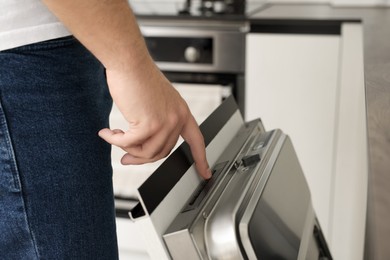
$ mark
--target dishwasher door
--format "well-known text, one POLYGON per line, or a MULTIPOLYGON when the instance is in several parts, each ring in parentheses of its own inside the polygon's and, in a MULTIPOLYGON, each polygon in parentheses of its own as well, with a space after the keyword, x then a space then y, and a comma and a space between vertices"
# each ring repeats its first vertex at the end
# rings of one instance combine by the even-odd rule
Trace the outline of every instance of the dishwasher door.
POLYGON ((207 156, 213 175, 210 180, 203 180, 196 172, 188 144, 183 143, 161 164, 137 190, 138 202, 129 213, 134 229, 134 237, 145 242, 147 252, 151 259, 203 260, 208 259, 278 259, 323 260, 332 258, 312 206, 310 192, 290 139, 280 130, 265 131, 260 119, 245 123, 232 96, 228 97, 200 126, 205 141, 207 156))
POLYGON ((211 179, 200 183, 171 223, 163 237, 172 259, 275 259, 299 260, 312 259, 332 259, 312 206, 310 191, 290 138, 280 130, 266 132, 260 120, 254 120, 243 125, 233 138, 222 140, 226 146, 212 167, 213 175, 211 179))

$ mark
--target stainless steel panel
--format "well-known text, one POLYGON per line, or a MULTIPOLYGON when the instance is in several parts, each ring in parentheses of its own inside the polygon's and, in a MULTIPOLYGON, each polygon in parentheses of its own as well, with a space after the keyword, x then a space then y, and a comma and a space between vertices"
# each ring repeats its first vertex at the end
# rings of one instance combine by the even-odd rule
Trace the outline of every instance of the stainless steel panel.
POLYGON ((262 159, 262 163, 248 166, 240 165, 237 169, 237 171, 223 194, 214 207, 206 223, 205 234, 210 259, 246 259, 246 254, 241 249, 240 245, 243 241, 239 239, 239 234, 237 234, 237 224, 240 220, 240 216, 239 212, 244 210, 247 206, 248 201, 253 192, 253 187, 259 186, 263 187, 270 173, 270 169, 266 167, 274 164, 283 141, 284 137, 280 131, 275 131, 267 145, 260 146, 257 140, 251 142, 249 147, 244 155, 248 155, 260 153, 262 159))
POLYGON ((244 166, 242 162, 242 157, 259 153, 265 165, 270 158, 270 147, 274 147, 281 133, 280 131, 266 134, 259 120, 244 127, 228 146, 229 147, 219 159, 217 164, 223 164, 224 173, 215 182, 204 202, 198 208, 188 212, 185 205, 184 209, 175 220, 164 236, 165 241, 172 255, 182 255, 186 253, 188 248, 180 246, 183 240, 191 237, 192 243, 192 249, 195 248, 198 255, 198 259, 242 259, 241 251, 237 239, 235 232, 236 211, 243 202, 248 200, 247 195, 248 190, 253 189, 253 181, 261 181, 262 171, 258 171, 259 165, 264 165, 255 161, 254 165, 244 166), (226 161, 230 162, 228 168, 224 165, 226 161), (239 148, 239 152, 231 150, 239 148), (238 190, 240 193, 234 192, 238 190))
POLYGON ((174 62, 156 62, 159 68, 164 71, 202 72, 215 72, 238 73, 243 73, 245 68, 245 32, 248 27, 247 23, 243 22, 228 23, 212 22, 205 24, 200 23, 192 24, 191 21, 178 21, 172 24, 165 24, 160 21, 154 23, 150 21, 144 22, 140 22, 141 31, 145 38, 150 37, 162 37, 166 38, 173 37, 198 38, 211 38, 213 42, 213 64, 197 64, 174 62))
POLYGON ((296 155, 288 136, 283 142, 280 148, 280 153, 274 153, 275 161, 271 161, 265 172, 271 171, 265 187, 257 186, 248 205, 244 208, 245 212, 240 222, 239 227, 242 242, 249 259, 268 259, 272 258, 283 259, 297 259, 300 249, 301 239, 306 221, 313 221, 307 218, 307 212, 311 208, 310 193, 296 155))

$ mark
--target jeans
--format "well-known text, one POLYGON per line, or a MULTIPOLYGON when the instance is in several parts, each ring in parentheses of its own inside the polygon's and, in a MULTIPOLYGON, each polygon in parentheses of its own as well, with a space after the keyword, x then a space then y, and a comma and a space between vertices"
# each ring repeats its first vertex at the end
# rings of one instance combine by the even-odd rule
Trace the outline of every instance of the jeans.
POLYGON ((66 37, 0 52, 0 259, 111 259, 118 259, 115 222, 115 214, 112 184, 112 173, 110 153, 111 146, 97 136, 98 131, 107 126, 112 103, 107 86, 104 69, 100 62, 73 37, 66 37))

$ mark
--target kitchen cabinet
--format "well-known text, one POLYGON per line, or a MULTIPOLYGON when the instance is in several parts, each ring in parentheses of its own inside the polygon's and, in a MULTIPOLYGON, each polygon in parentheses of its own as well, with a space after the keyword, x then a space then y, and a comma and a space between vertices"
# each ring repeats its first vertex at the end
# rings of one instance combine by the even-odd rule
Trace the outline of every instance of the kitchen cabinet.
POLYGON ((367 143, 363 70, 362 31, 360 23, 345 24, 341 24, 341 34, 318 35, 314 34, 249 33, 246 40, 246 75, 245 114, 246 120, 260 117, 267 129, 280 128, 291 137, 310 188, 315 211, 335 259, 363 259, 364 234, 367 194, 367 143))
POLYGON ((285 132, 290 135, 296 149, 308 182, 312 188, 312 196, 316 211, 323 229, 327 234, 332 178, 332 164, 334 149, 337 87, 338 83, 340 36, 287 35, 283 34, 251 34, 247 37, 246 112, 246 120, 260 117, 267 129, 280 128, 285 132))
POLYGON ((139 236, 140 232, 137 230, 137 226, 129 219, 121 218, 116 219, 117 230, 117 234, 119 253, 119 259, 124 260, 129 260, 133 259, 142 260, 150 260, 150 257, 147 252, 147 243, 142 236, 139 236))

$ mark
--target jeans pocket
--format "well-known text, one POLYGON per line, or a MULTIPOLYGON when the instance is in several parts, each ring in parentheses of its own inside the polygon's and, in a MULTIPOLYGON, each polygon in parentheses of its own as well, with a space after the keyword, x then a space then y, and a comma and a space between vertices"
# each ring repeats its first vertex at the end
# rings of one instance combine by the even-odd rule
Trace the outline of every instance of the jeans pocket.
POLYGON ((12 143, 10 134, 9 133, 6 118, 2 106, 0 99, 0 194, 2 191, 15 192, 20 192, 21 188, 20 180, 17 168, 16 160, 12 143))

